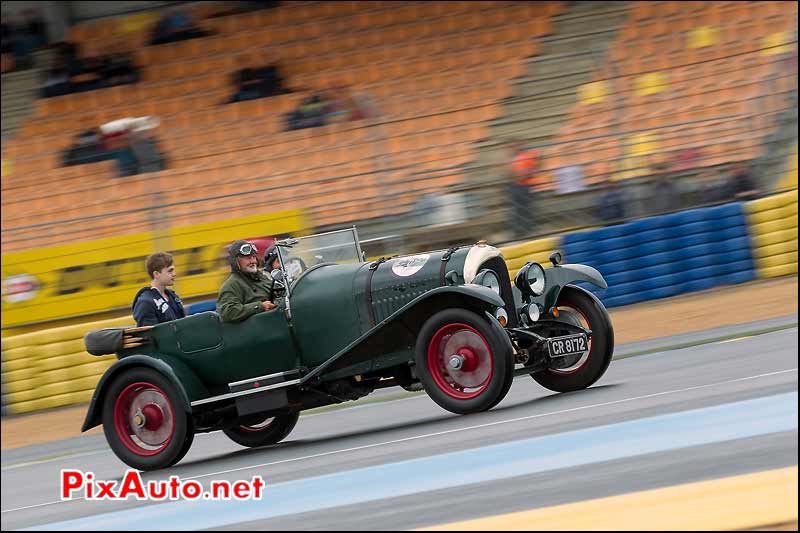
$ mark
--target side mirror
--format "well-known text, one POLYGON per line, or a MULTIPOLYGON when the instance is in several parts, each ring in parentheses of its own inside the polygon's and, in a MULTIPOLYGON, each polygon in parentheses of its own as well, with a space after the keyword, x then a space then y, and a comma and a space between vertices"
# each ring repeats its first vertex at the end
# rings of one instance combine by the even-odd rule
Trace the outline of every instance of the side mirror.
POLYGON ((549 256, 549 259, 553 265, 554 266, 558 266, 562 261, 562 255, 560 252, 556 251, 549 256))
POLYGON ((273 280, 278 281, 283 281, 284 279, 284 274, 282 270, 280 269, 273 269, 270 274, 273 280))

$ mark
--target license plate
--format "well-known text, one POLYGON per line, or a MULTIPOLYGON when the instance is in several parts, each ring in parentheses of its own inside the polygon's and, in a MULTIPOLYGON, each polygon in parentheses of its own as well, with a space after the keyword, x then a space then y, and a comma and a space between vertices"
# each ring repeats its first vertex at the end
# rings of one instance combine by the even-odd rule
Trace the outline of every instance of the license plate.
POLYGON ((571 355, 580 354, 588 350, 588 343, 586 334, 576 334, 567 336, 559 337, 548 339, 548 346, 551 359, 571 355))

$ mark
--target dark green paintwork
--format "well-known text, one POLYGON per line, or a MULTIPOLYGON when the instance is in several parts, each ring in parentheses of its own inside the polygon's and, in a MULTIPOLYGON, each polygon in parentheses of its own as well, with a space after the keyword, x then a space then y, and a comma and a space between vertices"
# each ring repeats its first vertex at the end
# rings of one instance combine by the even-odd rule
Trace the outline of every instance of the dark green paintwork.
MULTIPOLYGON (((392 258, 370 271, 370 263, 314 266, 294 282, 291 293, 291 326, 284 309, 260 313, 240 323, 222 323, 216 313, 207 312, 159 325, 146 333, 153 342, 135 350, 119 352, 121 360, 106 373, 95 392, 97 398, 112 375, 132 364, 146 364, 162 371, 181 384, 189 402, 228 392, 228 383, 304 367, 326 379, 351 376, 405 363, 412 359, 416 328, 437 311, 452 306, 468 307, 482 313, 504 303, 492 290, 473 285, 443 286, 442 274, 455 270, 457 281, 463 281, 464 264, 471 246, 453 251, 440 250, 417 255, 427 257, 414 268, 404 270, 411 256, 392 258), (450 257, 442 269, 445 254, 450 257)), ((606 283, 596 270, 580 265, 565 265, 547 270, 547 293, 535 300, 548 309, 554 305, 562 286, 577 280, 590 281, 602 287, 606 283)), ((93 402, 88 420, 96 407, 93 402)))
POLYGON ((584 281, 592 283, 601 288, 607 288, 607 284, 600 272, 593 268, 585 265, 575 264, 565 264, 550 268, 545 270, 546 287, 544 295, 532 298, 533 302, 538 303, 543 309, 548 310, 554 306, 563 287, 570 283, 577 281, 584 281))
POLYGON ((353 281, 363 264, 347 264, 321 266, 307 272, 293 285, 291 292, 292 325, 302 364, 308 367, 313 367, 322 363, 361 335, 362 331, 353 293, 353 281))
POLYGON ((82 431, 86 431, 100 424, 102 415, 102 399, 109 384, 115 377, 129 368, 136 367, 148 367, 157 370, 170 380, 181 394, 180 407, 187 412, 191 412, 190 403, 195 400, 208 397, 210 392, 192 370, 175 358, 171 358, 156 354, 152 355, 135 354, 121 359, 107 369, 99 381, 92 397, 82 431))

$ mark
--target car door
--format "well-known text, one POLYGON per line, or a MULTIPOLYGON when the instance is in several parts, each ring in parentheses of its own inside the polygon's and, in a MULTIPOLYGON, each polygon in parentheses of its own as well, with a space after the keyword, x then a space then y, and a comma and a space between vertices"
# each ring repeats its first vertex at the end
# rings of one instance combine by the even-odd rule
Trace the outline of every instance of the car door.
POLYGON ((297 355, 284 311, 280 308, 270 311, 259 313, 241 322, 222 324, 222 330, 224 346, 224 356, 230 382, 292 370, 298 366, 297 355))

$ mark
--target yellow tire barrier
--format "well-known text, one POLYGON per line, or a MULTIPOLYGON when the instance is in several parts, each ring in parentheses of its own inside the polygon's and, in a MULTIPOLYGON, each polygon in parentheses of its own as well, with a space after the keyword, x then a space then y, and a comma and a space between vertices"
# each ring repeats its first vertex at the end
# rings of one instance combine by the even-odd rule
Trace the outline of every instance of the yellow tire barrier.
POLYGON ((5 399, 9 404, 13 404, 33 401, 39 399, 45 399, 50 396, 57 396, 64 395, 79 391, 93 389, 99 380, 100 376, 95 376, 70 381, 50 384, 45 385, 34 390, 25 391, 4 395, 5 399))
POLYGON ((91 399, 94 390, 93 386, 91 389, 37 399, 18 403, 14 405, 14 412, 19 414, 32 412, 66 406, 75 404, 88 403, 91 399))
POLYGON ((792 252, 797 252, 797 240, 792 241, 781 242, 761 247, 754 250, 754 258, 759 259, 767 258, 767 257, 786 254, 792 252))
POLYGON ((65 341, 57 342, 41 345, 40 349, 46 357, 70 354, 83 351, 86 349, 82 337, 79 338, 65 341))
POLYGON ((759 275, 763 278, 769 278, 793 275, 798 274, 798 266, 796 262, 794 263, 770 267, 759 268, 759 275))
POLYGON ((798 234, 797 189, 787 192, 749 202, 745 205, 745 209, 748 214, 749 230, 751 237, 752 254, 760 278, 768 278, 789 275, 797 273, 797 240, 798 234))
MULTIPOLYGON (((38 362, 37 367, 41 371, 48 371, 92 363, 96 362, 101 359, 91 355, 84 351, 43 359, 38 362)), ((115 356, 104 356, 104 359, 108 358, 115 360, 115 356)))
POLYGON ((17 359, 15 360, 7 361, 3 361, 1 366, 3 377, 8 372, 16 371, 26 369, 31 367, 31 362, 23 359, 17 359))
POLYGON ((758 234, 753 235, 752 240, 755 249, 780 243, 791 241, 797 241, 798 237, 798 228, 789 228, 791 229, 780 230, 773 232, 758 234))
POLYGON ((20 392, 35 389, 37 383, 37 379, 31 378, 29 379, 24 379, 3 383, 3 389, 5 394, 17 393, 20 392))
POLYGON ((2 342, 2 357, 3 405, 13 414, 89 401, 94 387, 106 369, 117 360, 113 355, 99 357, 92 356, 84 350, 83 337, 88 331, 104 328, 132 325, 134 321, 129 316, 115 319, 85 323, 4 338, 2 342))
POLYGON ((64 381, 70 381, 87 377, 102 375, 108 367, 108 365, 101 361, 81 365, 57 369, 41 373, 38 377, 42 384, 49 384, 64 381))
POLYGON ((550 253, 557 248, 560 242, 560 238, 554 237, 546 238, 500 248, 506 260, 518 258, 522 256, 546 251, 550 251, 550 253))
MULTIPOLYGON (((3 375, 3 379, 10 383, 26 380, 35 377, 36 373, 35 368, 24 368, 19 370, 8 372, 3 375)), ((4 385, 6 382, 4 380, 4 385)))
POLYGON ((761 258, 756 259, 756 263, 759 268, 766 268, 784 265, 792 263, 796 264, 798 259, 797 251, 788 253, 761 258))
POLYGON ((546 268, 551 265, 549 259, 549 257, 552 251, 547 251, 528 255, 514 259, 506 260, 506 263, 509 271, 516 271, 527 263, 531 261, 537 262, 546 268))
POLYGON ((32 346, 21 346, 9 350, 3 349, 2 353, 2 357, 4 362, 14 360, 30 360, 34 355, 34 351, 32 346))
POLYGON ((550 266, 549 257, 558 247, 561 241, 559 237, 544 238, 500 248, 506 261, 510 276, 512 280, 520 268, 529 261, 534 261, 539 263, 546 268, 550 266))
MULTIPOLYGON (((796 228, 796 225, 792 226, 791 221, 777 216, 776 218, 757 224, 750 225, 750 233, 755 236, 764 234, 773 233, 781 231, 790 230, 794 227, 796 228)), ((777 215, 778 211, 771 211, 771 213, 777 215)))
POLYGON ((787 204, 781 194, 772 196, 752 201, 746 207, 747 211, 751 214, 780 208, 787 204))

